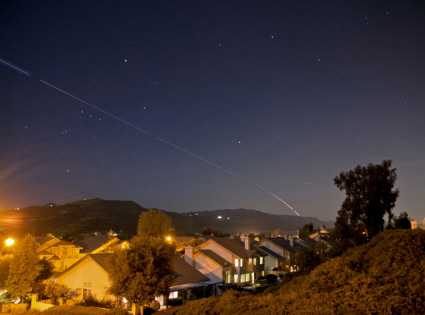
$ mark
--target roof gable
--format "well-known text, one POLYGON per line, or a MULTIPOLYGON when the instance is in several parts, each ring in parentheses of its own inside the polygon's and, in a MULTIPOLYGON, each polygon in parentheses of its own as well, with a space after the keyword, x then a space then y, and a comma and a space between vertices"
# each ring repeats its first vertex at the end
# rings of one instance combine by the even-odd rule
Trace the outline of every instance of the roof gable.
POLYGON ((244 246, 244 243, 239 239, 235 238, 229 239, 231 238, 220 238, 213 236, 212 235, 210 239, 209 240, 202 244, 197 248, 202 249, 213 243, 217 244, 218 245, 229 252, 230 253, 241 258, 249 258, 253 256, 255 252, 255 249, 251 250, 246 250, 244 246))

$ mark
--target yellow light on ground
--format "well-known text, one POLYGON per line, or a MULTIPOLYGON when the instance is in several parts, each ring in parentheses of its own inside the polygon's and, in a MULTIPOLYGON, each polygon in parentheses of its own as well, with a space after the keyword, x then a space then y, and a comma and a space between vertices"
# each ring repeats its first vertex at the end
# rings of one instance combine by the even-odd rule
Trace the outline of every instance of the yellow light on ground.
POLYGON ((10 238, 9 238, 5 241, 5 245, 8 247, 11 246, 15 243, 14 239, 10 238))

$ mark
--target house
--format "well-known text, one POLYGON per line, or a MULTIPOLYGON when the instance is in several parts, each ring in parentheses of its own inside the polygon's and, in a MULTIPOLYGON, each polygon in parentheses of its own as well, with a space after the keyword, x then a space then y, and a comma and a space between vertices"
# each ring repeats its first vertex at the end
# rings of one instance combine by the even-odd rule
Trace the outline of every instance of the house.
POLYGON ((37 251, 40 259, 45 259, 53 263, 56 272, 61 272, 80 260, 82 256, 80 252, 82 248, 72 243, 60 240, 60 239, 49 237, 36 237, 36 240, 40 245, 37 251))
POLYGON ((110 238, 105 235, 97 235, 95 236, 89 236, 81 240, 75 242, 74 244, 82 248, 81 251, 82 254, 87 254, 91 253, 93 254, 98 253, 113 252, 113 248, 118 245, 122 249, 127 249, 130 247, 130 243, 127 241, 123 241, 116 237, 110 238))
POLYGON ((231 283, 239 284, 254 283, 262 276, 264 276, 264 254, 252 247, 252 240, 248 237, 219 238, 212 235, 203 243, 196 247, 188 246, 185 247, 185 260, 194 267, 214 282, 226 284, 231 283))
POLYGON ((418 224, 417 221, 411 221, 411 229, 425 229, 425 217, 422 221, 422 224, 418 224))
POLYGON ((265 238, 254 244, 255 248, 259 251, 265 255, 265 271, 276 270, 283 270, 289 266, 293 254, 297 252, 302 247, 294 241, 294 237, 290 236, 287 239, 283 237, 271 238, 265 238))
MULTIPOLYGON (((112 254, 110 253, 98 253, 96 254, 88 254, 78 262, 55 277, 54 281, 58 283, 66 285, 72 289, 72 295, 76 296, 76 299, 84 299, 90 295, 96 296, 97 299, 116 299, 106 291, 110 284, 108 276, 109 268, 108 262, 112 254)), ((184 261, 177 257, 173 258, 173 266, 175 271, 174 276, 174 280, 170 289, 170 298, 177 298, 183 291, 197 287, 206 287, 210 285, 210 279, 199 272, 184 261)), ((167 301, 163 297, 159 297, 158 300, 162 306, 167 301)))

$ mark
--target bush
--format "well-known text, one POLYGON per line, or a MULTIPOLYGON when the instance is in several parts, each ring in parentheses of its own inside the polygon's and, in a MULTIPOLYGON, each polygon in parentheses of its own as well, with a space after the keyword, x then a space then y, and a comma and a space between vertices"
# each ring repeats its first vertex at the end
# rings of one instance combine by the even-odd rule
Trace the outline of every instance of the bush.
POLYGON ((90 295, 82 301, 78 303, 77 304, 77 305, 82 306, 86 306, 99 307, 111 309, 116 307, 117 306, 115 302, 111 300, 106 299, 98 300, 95 295, 90 295))
POLYGON ((7 304, 3 304, 1 310, 2 313, 26 313, 29 306, 28 304, 24 303, 17 304, 9 303, 7 304))
POLYGON ((266 277, 268 284, 273 284, 277 282, 277 276, 273 274, 268 274, 266 277))

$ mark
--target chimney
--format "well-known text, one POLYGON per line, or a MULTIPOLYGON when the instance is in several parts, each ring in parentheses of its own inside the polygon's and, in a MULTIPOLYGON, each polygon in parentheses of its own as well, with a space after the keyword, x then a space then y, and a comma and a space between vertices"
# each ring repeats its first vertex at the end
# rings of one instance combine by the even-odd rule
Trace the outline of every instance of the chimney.
POLYGON ((291 247, 295 246, 294 245, 293 236, 289 236, 289 242, 291 247))
POLYGON ((193 258, 193 247, 191 246, 186 246, 184 247, 185 251, 185 261, 192 266, 194 265, 193 258))
POLYGON ((251 250, 251 240, 249 236, 241 236, 241 239, 244 244, 245 251, 246 250, 251 250))

